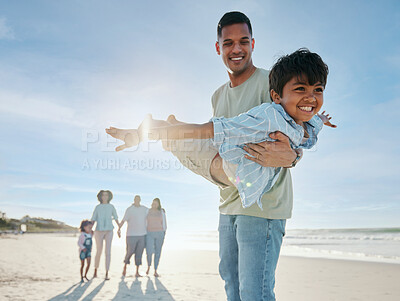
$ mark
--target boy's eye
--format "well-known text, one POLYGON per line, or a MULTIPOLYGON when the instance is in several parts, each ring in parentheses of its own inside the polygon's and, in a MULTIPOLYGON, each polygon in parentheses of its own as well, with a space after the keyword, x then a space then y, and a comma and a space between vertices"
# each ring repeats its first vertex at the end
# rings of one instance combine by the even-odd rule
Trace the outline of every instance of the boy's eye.
POLYGON ((227 47, 232 46, 232 43, 230 42, 228 43, 224 43, 223 46, 227 47))
POLYGON ((296 88, 295 89, 295 90, 299 91, 303 91, 306 89, 303 87, 298 87, 296 88))
POLYGON ((242 41, 241 44, 246 45, 244 44, 249 44, 249 41, 245 40, 247 41, 242 41))
POLYGON ((318 92, 322 93, 323 92, 323 88, 316 88, 315 91, 318 92))

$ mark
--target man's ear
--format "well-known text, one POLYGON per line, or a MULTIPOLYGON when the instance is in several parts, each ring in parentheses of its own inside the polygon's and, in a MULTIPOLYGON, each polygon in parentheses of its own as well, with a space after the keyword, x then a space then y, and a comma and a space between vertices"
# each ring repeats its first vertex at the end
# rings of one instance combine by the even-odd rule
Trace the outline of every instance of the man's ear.
POLYGON ((251 43, 252 51, 254 51, 255 41, 255 40, 253 37, 251 43))
POLYGON ((222 54, 220 52, 220 48, 218 40, 215 44, 216 51, 218 55, 222 54))
POLYGON ((276 103, 279 104, 281 103, 281 99, 278 93, 276 92, 272 89, 270 92, 271 99, 276 103))

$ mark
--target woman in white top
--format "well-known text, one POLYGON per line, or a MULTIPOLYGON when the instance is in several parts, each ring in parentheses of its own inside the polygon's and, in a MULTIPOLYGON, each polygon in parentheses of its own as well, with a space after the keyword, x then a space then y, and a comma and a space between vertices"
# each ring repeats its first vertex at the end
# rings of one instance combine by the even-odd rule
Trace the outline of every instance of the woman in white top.
POLYGON ((102 190, 97 194, 97 198, 100 204, 96 206, 91 219, 94 222, 96 222, 96 228, 94 233, 94 237, 96 242, 96 250, 95 265, 94 278, 97 277, 97 270, 99 266, 100 259, 103 247, 103 241, 105 241, 106 270, 105 280, 109 280, 108 271, 109 271, 111 255, 111 246, 113 235, 113 231, 114 227, 112 221, 113 220, 119 225, 117 213, 115 207, 109 203, 113 197, 112 191, 107 190, 102 190))

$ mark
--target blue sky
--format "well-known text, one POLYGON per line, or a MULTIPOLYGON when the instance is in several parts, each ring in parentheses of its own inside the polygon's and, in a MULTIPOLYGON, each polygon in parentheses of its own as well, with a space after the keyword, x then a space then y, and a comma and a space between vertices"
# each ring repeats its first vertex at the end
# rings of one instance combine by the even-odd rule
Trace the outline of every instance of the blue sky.
POLYGON ((12 217, 21 217, 26 214, 57 219, 76 225, 84 218, 88 218, 97 202, 96 194, 99 189, 110 189, 115 193, 113 202, 121 216, 136 194, 142 195, 143 204, 149 205, 154 197, 159 197, 167 211, 170 227, 174 229, 215 230, 217 226, 219 197, 217 189, 203 179, 180 167, 172 155, 163 151, 158 143, 117 154, 111 150, 117 145, 103 133, 109 125, 121 127, 136 127, 145 114, 151 112, 155 118, 165 118, 171 112, 184 121, 205 122, 211 115, 211 96, 214 90, 227 81, 227 73, 214 48, 217 22, 226 11, 241 10, 251 18, 256 43, 253 61, 257 67, 269 68, 280 55, 305 47, 320 54, 330 68, 324 106, 338 125, 337 129, 324 128, 316 150, 307 152, 293 173, 295 195, 293 217, 288 223, 289 228, 381 227, 399 226, 400 211, 398 143, 400 107, 400 8, 398 1, 292 1, 0 1, 0 124, 2 128, 0 150, 0 209, 12 217), (142 163, 134 167, 134 161, 142 163))

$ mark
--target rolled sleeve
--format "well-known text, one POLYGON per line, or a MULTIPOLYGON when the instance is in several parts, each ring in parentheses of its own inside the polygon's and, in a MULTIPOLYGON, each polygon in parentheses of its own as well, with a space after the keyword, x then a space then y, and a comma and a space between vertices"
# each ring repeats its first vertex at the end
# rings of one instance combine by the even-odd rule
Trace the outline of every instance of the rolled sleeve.
POLYGON ((322 129, 324 124, 322 120, 318 115, 314 115, 312 119, 308 122, 315 128, 315 133, 318 134, 322 129))
POLYGON ((234 117, 228 118, 221 117, 217 118, 212 118, 212 122, 214 123, 214 139, 216 144, 223 145, 221 144, 239 145, 247 143, 253 143, 260 142, 261 139, 265 140, 265 134, 269 129, 270 122, 267 122, 263 108, 264 107, 258 106, 246 112, 234 117))
POLYGON ((224 136, 225 136, 222 124, 221 118, 219 118, 215 117, 211 119, 211 122, 213 122, 214 132, 214 137, 212 140, 214 144, 214 145, 218 146, 222 144, 224 140, 224 136))

